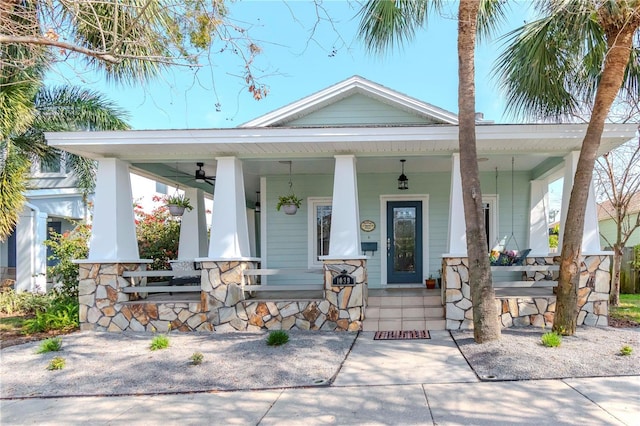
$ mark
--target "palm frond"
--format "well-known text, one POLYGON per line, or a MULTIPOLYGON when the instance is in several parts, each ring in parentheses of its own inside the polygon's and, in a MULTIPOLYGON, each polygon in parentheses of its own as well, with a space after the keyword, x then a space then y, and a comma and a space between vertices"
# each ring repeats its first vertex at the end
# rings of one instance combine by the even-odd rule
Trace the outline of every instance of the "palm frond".
POLYGON ((66 153, 66 170, 72 170, 77 180, 76 185, 82 190, 84 198, 95 190, 95 184, 97 169, 97 165, 95 161, 74 154, 66 153))
POLYGON ((588 13, 584 8, 569 7, 581 2, 562 3, 567 7, 558 10, 553 14, 527 24, 503 36, 506 46, 504 52, 498 57, 493 75, 499 79, 501 88, 506 92, 507 102, 507 111, 517 116, 529 117, 537 120, 551 118, 557 120, 574 114, 579 108, 580 100, 592 97, 597 86, 597 79, 606 50, 606 44, 602 31, 597 24, 592 13, 588 13))
POLYGON ((491 38, 502 24, 506 22, 506 8, 509 4, 501 0, 481 0, 479 8, 477 22, 477 36, 479 41, 482 42, 491 38))
POLYGON ((360 20, 358 31, 358 36, 364 43, 367 50, 379 54, 396 47, 402 47, 404 43, 413 40, 417 28, 426 27, 429 9, 438 10, 441 5, 439 1, 417 0, 367 0, 358 13, 360 20))
POLYGON ((8 149, 7 145, 4 143, 1 152, 3 160, 0 170, 0 241, 4 242, 14 230, 25 201, 24 193, 26 189, 27 173, 30 167, 30 161, 15 150, 8 149))
POLYGON ((37 113, 33 127, 41 131, 71 131, 120 130, 130 129, 125 120, 129 117, 126 112, 97 92, 74 86, 60 86, 58 87, 47 87, 40 90, 36 96, 34 102, 37 113))

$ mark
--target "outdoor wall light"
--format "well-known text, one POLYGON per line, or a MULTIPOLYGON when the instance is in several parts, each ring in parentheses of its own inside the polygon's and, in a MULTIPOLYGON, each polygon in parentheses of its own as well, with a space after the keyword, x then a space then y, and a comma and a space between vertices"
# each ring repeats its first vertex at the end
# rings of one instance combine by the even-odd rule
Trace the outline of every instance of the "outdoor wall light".
POLYGON ((408 187, 408 183, 409 179, 407 177, 404 172, 404 164, 406 160, 405 159, 401 159, 400 161, 402 166, 402 170, 401 174, 398 178, 398 189, 401 190, 406 190, 410 187, 408 187))
POLYGON ((256 199, 255 206, 254 208, 256 213, 260 213, 261 211, 260 195, 260 191, 257 191, 256 194, 256 199))

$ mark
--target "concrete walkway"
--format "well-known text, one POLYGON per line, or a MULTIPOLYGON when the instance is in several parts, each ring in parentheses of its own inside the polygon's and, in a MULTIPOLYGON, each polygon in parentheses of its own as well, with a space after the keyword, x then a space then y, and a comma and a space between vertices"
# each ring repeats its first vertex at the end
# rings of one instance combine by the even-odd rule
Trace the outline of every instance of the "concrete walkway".
POLYGON ((499 424, 536 425, 640 425, 640 376, 506 382, 479 382, 447 332, 432 332, 432 340, 394 341, 374 341, 366 332, 360 336, 332 386, 315 388, 164 395, 157 396, 95 397, 10 400, 0 400, 0 421, 2 425, 25 424, 152 424, 281 425, 351 424, 390 425, 436 424, 440 425, 499 424))

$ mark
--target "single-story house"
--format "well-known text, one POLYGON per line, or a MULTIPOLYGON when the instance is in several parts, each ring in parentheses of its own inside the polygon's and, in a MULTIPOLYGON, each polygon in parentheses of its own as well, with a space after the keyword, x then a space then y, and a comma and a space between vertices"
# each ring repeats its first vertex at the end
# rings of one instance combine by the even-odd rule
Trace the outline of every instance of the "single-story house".
MULTIPOLYGON (((80 293, 82 328, 102 330, 143 329, 221 330, 248 330, 283 328, 369 330, 459 329, 472 327, 458 143, 457 115, 360 77, 355 76, 235 128, 219 129, 47 133, 49 145, 98 160, 99 166, 90 257, 81 262, 80 293), (135 237, 129 171, 181 184, 195 208, 183 214, 179 258, 198 278, 197 282, 168 297, 165 288, 143 287, 147 260, 139 258, 135 237), (292 216, 276 208, 280 197, 293 193, 303 201, 292 216), (213 193, 212 227, 208 240, 201 201, 205 192, 213 193), (429 278, 439 278, 440 288, 431 290, 424 288, 429 278)), ((493 266, 503 326, 551 323, 556 305, 552 290, 558 262, 548 247, 548 183, 564 175, 564 196, 560 221, 565 222, 568 199, 586 124, 494 124, 477 117, 477 146, 489 247, 503 239, 506 250, 530 250, 521 265, 493 266)), ((585 218, 579 323, 601 325, 607 322, 610 253, 601 251, 595 200, 592 192, 585 218)), ((630 124, 606 124, 600 150, 605 153, 633 137, 637 128, 630 124)), ((174 271, 174 278, 190 273, 174 271)))

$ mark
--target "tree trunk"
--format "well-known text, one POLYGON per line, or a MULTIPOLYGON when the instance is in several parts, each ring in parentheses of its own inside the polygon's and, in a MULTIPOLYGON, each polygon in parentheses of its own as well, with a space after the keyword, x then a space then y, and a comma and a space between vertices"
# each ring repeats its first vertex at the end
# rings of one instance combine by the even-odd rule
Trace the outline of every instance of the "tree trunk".
POLYGON ((475 112, 474 55, 477 19, 479 0, 461 0, 459 5, 458 28, 459 84, 458 98, 459 110, 459 134, 460 162, 466 230, 467 248, 469 263, 469 281, 473 308, 474 336, 476 342, 481 343, 499 339, 501 331, 492 280, 489 258, 486 249, 487 245, 484 221, 483 208, 476 148, 475 121, 475 112))
POLYGON ((600 11, 600 22, 607 36, 608 50, 593 106, 591 118, 583 141, 572 188, 563 235, 556 308, 553 327, 553 331, 565 335, 575 335, 578 314, 577 297, 580 276, 579 272, 582 261, 581 254, 585 212, 595 161, 597 157, 605 121, 611 106, 622 84, 626 66, 629 60, 633 36, 640 23, 637 17, 640 6, 634 8, 624 19, 617 19, 600 11), (633 19, 628 19, 630 14, 633 19))
POLYGON ((623 246, 617 244, 613 246, 614 251, 611 281, 610 297, 609 301, 611 306, 618 306, 620 302, 620 277, 621 267, 623 255, 623 246))

